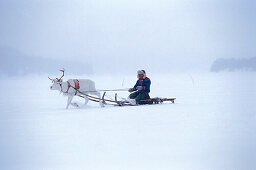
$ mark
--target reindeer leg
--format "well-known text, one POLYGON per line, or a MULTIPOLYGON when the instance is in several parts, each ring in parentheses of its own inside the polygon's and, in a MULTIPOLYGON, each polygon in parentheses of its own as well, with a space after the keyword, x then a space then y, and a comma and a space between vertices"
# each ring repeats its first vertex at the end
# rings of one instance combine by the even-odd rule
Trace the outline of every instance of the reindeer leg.
POLYGON ((73 96, 72 95, 68 95, 68 97, 66 109, 68 109, 69 105, 70 105, 73 98, 73 96))
POLYGON ((101 95, 100 92, 96 92, 96 94, 100 100, 99 103, 101 107, 104 107, 104 105, 101 99, 101 95))
POLYGON ((85 101, 84 105, 88 105, 87 104, 89 100, 87 96, 84 96, 85 101))

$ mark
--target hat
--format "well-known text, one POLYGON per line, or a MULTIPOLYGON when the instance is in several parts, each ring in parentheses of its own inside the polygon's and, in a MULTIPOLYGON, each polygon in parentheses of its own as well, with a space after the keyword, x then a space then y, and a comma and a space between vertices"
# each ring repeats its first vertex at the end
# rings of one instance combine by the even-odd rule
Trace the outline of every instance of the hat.
POLYGON ((138 70, 137 72, 137 76, 139 79, 139 75, 142 74, 143 74, 143 79, 147 78, 146 77, 146 73, 145 70, 138 70))

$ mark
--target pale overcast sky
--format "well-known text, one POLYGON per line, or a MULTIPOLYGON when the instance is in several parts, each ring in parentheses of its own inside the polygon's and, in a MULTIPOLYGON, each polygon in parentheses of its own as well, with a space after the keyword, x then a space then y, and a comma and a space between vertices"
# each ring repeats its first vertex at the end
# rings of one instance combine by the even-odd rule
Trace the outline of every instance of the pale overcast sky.
POLYGON ((109 69, 114 71, 131 68, 162 69, 167 70, 172 68, 175 70, 203 70, 208 71, 212 62, 217 58, 247 58, 256 56, 256 0, 0 0, 0 45, 14 48, 32 56, 42 56, 48 58, 63 58, 69 60, 80 60, 84 62, 91 62, 94 66, 103 69, 109 69))

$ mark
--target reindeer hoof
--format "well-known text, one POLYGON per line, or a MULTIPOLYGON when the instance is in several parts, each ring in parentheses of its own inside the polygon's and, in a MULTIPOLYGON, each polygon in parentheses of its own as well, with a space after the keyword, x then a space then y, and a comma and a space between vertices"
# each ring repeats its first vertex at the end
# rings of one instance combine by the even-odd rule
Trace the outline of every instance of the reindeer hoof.
POLYGON ((76 103, 72 104, 76 107, 78 107, 80 106, 76 103))

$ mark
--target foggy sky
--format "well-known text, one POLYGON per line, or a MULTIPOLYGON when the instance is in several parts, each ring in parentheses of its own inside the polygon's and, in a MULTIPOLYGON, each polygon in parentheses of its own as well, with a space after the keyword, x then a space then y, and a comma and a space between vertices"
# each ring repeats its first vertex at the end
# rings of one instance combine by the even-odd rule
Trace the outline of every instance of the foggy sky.
POLYGON ((107 0, 4 0, 0 0, 0 45, 15 48, 31 56, 40 56, 48 58, 54 58, 92 63, 95 70, 106 70, 111 72, 115 72, 125 70, 135 70, 140 69, 169 71, 173 70, 184 71, 199 70, 208 71, 212 62, 217 58, 247 58, 256 56, 256 2, 252 0, 107 0))

